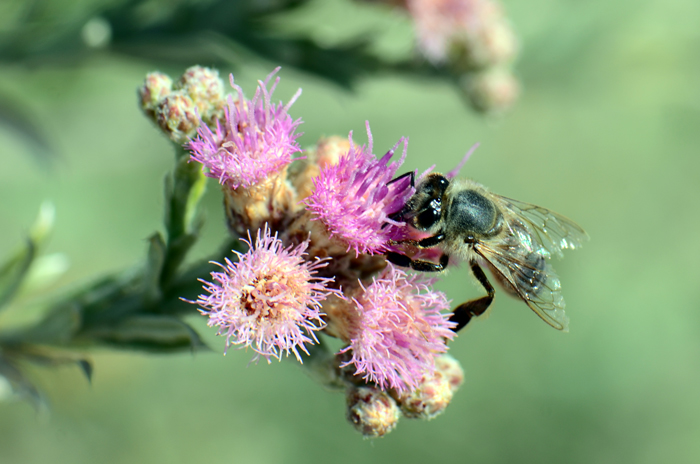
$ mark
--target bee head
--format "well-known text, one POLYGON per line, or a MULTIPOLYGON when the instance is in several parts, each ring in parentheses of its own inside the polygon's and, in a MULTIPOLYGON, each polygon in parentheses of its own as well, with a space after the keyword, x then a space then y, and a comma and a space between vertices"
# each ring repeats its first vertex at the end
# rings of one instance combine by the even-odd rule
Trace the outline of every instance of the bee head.
POLYGON ((435 173, 428 176, 417 186, 416 191, 405 207, 402 216, 409 224, 419 230, 428 230, 436 224, 442 219, 444 212, 444 195, 449 185, 449 180, 442 175, 435 173))

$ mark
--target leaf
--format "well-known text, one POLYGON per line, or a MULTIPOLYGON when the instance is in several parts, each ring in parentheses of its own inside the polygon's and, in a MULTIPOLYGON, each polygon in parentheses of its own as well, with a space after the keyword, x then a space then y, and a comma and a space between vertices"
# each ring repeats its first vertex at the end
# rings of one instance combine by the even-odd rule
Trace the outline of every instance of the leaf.
POLYGON ((9 383, 16 394, 32 403, 36 410, 41 413, 48 410, 48 404, 46 398, 38 388, 30 381, 26 377, 17 365, 11 360, 4 356, 0 355, 0 376, 4 377, 9 383))
POLYGON ((28 239, 25 246, 21 249, 0 268, 0 310, 4 307, 13 299, 26 275, 36 254, 36 247, 34 243, 28 239))
POLYGON ((166 246, 161 234, 156 231, 149 239, 148 257, 143 277, 144 293, 144 297, 147 303, 153 303, 159 300, 162 296, 162 292, 160 286, 161 277, 163 270, 163 266, 166 259, 166 246))
POLYGON ((0 309, 6 306, 14 297, 20 288, 37 254, 38 248, 45 240, 51 231, 54 219, 55 210, 52 204, 48 203, 44 203, 41 207, 38 217, 30 230, 24 247, 19 250, 7 261, 0 268, 0 309))
POLYGON ((197 212, 197 206, 204 192, 206 184, 206 178, 199 163, 190 163, 188 156, 182 156, 178 160, 171 179, 166 179, 166 212, 165 223, 169 241, 175 239, 181 235, 193 232, 193 225, 197 212))
POLYGON ((22 343, 45 344, 56 344, 60 345, 69 343, 80 328, 83 322, 81 307, 79 303, 74 301, 69 301, 55 307, 50 310, 40 323, 15 333, 3 334, 3 342, 17 344, 22 343))
POLYGON ((10 353, 13 358, 25 360, 38 365, 53 367, 70 364, 77 365, 90 383, 92 380, 93 366, 91 360, 80 354, 68 352, 59 349, 34 345, 21 345, 11 349, 10 353))
POLYGON ((119 348, 164 353, 189 349, 193 351, 207 348, 197 333, 188 325, 175 317, 155 315, 136 315, 121 321, 112 326, 95 328, 84 334, 85 338, 108 344, 119 348))
POLYGON ((30 293, 33 291, 44 288, 52 284, 59 278, 64 275, 70 266, 70 262, 67 256, 62 253, 51 253, 53 254, 37 256, 23 282, 22 291, 25 293, 30 293))
POLYGON ((192 176, 194 178, 188 179, 193 182, 190 185, 190 189, 185 207, 184 221, 185 229, 188 233, 198 232, 201 227, 196 218, 197 218, 198 206, 201 199, 206 190, 207 179, 204 173, 197 163, 188 163, 198 168, 196 175, 192 176))

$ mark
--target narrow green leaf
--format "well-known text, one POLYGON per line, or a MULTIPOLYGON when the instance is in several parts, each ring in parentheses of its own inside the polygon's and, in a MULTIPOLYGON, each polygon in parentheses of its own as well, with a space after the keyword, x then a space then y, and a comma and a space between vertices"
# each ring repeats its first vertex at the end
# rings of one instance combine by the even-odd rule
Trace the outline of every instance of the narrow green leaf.
POLYGON ((46 398, 36 386, 31 382, 14 362, 0 354, 0 376, 4 377, 10 384, 15 394, 31 402, 38 412, 43 413, 48 410, 48 404, 46 398))
POLYGON ((87 338, 111 345, 118 348, 139 350, 153 352, 169 352, 187 349, 196 350, 205 349, 206 346, 196 332, 184 322, 174 317, 153 315, 137 315, 124 320, 112 326, 97 328, 83 334, 87 338))
POLYGON ((198 235, 190 234, 179 236, 179 237, 169 243, 168 252, 161 276, 160 284, 163 289, 168 287, 180 266, 185 259, 188 252, 196 242, 198 235))
POLYGON ((45 240, 51 231, 54 219, 55 211, 53 206, 49 203, 44 203, 41 207, 39 214, 35 222, 30 229, 25 245, 18 251, 0 267, 0 310, 10 302, 19 290, 37 254, 38 248, 45 240))
POLYGON ((89 383, 92 383, 92 378, 94 367, 91 361, 86 359, 80 359, 76 361, 76 362, 85 376, 89 383))
POLYGON ((34 223, 30 229, 29 236, 32 241, 37 244, 43 243, 52 231, 55 218, 55 206, 50 202, 44 202, 41 206, 38 216, 34 223))
POLYGON ((73 300, 51 309, 41 321, 37 324, 23 329, 16 332, 3 333, 0 342, 8 344, 19 344, 26 343, 30 344, 63 345, 70 343, 74 336, 79 330, 82 324, 81 305, 73 300))
POLYGON ((91 361, 86 357, 78 353, 68 352, 64 350, 45 346, 21 344, 13 348, 8 352, 13 359, 28 361, 38 365, 50 367, 73 364, 77 365, 90 383, 92 379, 93 366, 91 361))
POLYGON ((26 245, 4 264, 0 270, 0 310, 6 306, 14 297, 28 272, 32 262, 36 255, 36 246, 31 240, 27 240, 26 245))
POLYGON ((196 173, 193 177, 191 186, 185 207, 184 223, 186 232, 191 234, 201 228, 201 224, 197 224, 198 210, 198 206, 201 199, 206 190, 207 179, 200 166, 196 163, 188 163, 198 168, 196 173))
POLYGON ((206 179, 199 164, 188 162, 188 158, 183 156, 177 162, 171 180, 166 180, 166 203, 167 203, 165 223, 169 242, 189 232, 193 220, 196 216, 196 208, 203 193, 206 179))
POLYGON ((149 239, 148 257, 143 277, 144 295, 146 303, 152 303, 158 301, 162 297, 162 293, 160 285, 163 268, 166 258, 166 245, 160 233, 156 232, 149 239))

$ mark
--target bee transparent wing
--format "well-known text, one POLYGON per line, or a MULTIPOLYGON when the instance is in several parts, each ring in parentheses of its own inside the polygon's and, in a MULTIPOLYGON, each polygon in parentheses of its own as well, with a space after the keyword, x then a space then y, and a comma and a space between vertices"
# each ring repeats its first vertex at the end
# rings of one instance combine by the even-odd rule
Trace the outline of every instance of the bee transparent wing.
POLYGON ((575 249, 581 247, 582 243, 588 239, 587 233, 576 223, 561 215, 542 207, 501 196, 495 195, 500 201, 502 205, 513 215, 508 221, 511 231, 529 251, 538 251, 548 257, 552 254, 562 256, 562 249, 575 249), (513 228, 513 220, 522 226, 520 228, 513 228))
POLYGON ((551 326, 561 331, 568 332, 568 318, 564 313, 565 304, 561 291, 561 287, 559 279, 555 272, 545 259, 544 255, 536 251, 531 251, 519 246, 500 245, 495 248, 480 242, 475 248, 478 254, 489 263, 491 269, 510 285, 514 291, 537 315, 551 326))

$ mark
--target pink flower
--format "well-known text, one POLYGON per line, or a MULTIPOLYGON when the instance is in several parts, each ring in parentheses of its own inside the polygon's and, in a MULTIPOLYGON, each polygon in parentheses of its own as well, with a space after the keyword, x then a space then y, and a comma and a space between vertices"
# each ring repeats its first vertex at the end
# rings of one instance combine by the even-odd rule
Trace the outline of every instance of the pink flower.
POLYGON ((234 83, 233 75, 229 76, 231 85, 239 94, 236 102, 230 94, 224 113, 224 124, 217 120, 215 132, 204 123, 198 130, 198 138, 189 142, 188 147, 191 151, 191 159, 200 162, 207 170, 207 176, 217 178, 222 185, 226 184, 235 189, 240 187, 249 188, 267 178, 271 173, 279 171, 291 162, 293 154, 301 151, 296 139, 300 134, 294 134, 302 120, 292 120, 288 110, 301 93, 301 88, 286 105, 271 103, 271 97, 279 81, 278 76, 269 91, 266 86, 280 68, 278 67, 262 82, 258 80, 258 87, 253 98, 249 101, 244 97, 242 89, 234 83))
POLYGON ((505 18, 501 5, 497 0, 406 0, 406 6, 415 23, 418 45, 424 56, 434 64, 441 64, 453 57, 459 57, 464 61, 463 65, 480 69, 509 62, 516 55, 518 46, 517 40, 505 18))
POLYGON ((376 383, 380 389, 393 388, 400 392, 415 389, 426 373, 432 373, 435 365, 435 356, 447 350, 446 342, 455 336, 451 329, 456 324, 449 321, 449 315, 441 312, 449 309, 449 303, 444 293, 430 289, 436 279, 427 279, 417 274, 409 274, 389 264, 379 277, 374 280, 355 301, 359 314, 358 319, 350 330, 350 346, 343 351, 352 350, 352 359, 344 365, 355 364, 357 375, 364 374, 363 379, 376 383))
POLYGON ((244 254, 237 253, 239 260, 234 263, 226 259, 222 272, 212 272, 212 282, 203 281, 207 294, 200 295, 196 303, 201 307, 200 312, 210 317, 207 325, 219 327, 218 335, 225 335, 227 339, 227 349, 231 345, 250 346, 257 354, 253 359, 257 360, 261 354, 270 362, 271 357, 281 359, 282 352, 291 353, 301 362, 298 348, 308 354, 304 344, 318 342, 314 332, 326 326, 322 319, 321 302, 332 293, 339 294, 337 290, 327 289, 326 285, 334 279, 315 277, 316 271, 327 264, 322 260, 308 261, 304 259, 307 242, 285 248, 276 235, 271 236, 267 224, 262 233, 259 229, 254 246, 250 237, 245 242, 252 248, 244 254))
POLYGON ((404 224, 390 219, 388 215, 398 212, 415 191, 407 177, 396 182, 390 183, 406 157, 407 141, 404 137, 388 152, 379 160, 372 152, 372 135, 367 122, 368 147, 355 145, 352 140, 352 131, 349 136, 351 147, 347 154, 341 157, 337 163, 323 166, 319 175, 314 180, 314 192, 303 201, 312 215, 312 219, 322 221, 331 236, 344 243, 357 254, 361 253, 378 254, 394 249, 390 241, 406 238, 406 230, 404 224), (404 146, 402 157, 397 161, 389 162, 399 144, 403 142, 404 146))

